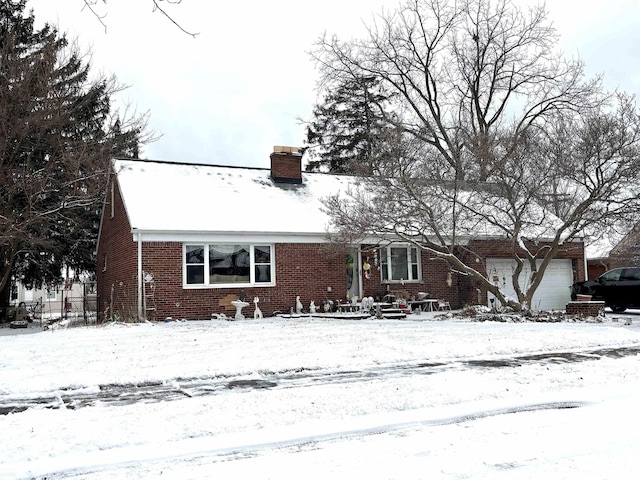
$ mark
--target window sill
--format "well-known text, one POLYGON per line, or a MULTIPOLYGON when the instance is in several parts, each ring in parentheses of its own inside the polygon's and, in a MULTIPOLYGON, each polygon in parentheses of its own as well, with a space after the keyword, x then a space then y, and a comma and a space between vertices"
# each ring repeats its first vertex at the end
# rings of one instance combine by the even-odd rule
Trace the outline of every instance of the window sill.
POLYGON ((243 288, 253 288, 272 287, 276 287, 275 283, 228 283, 226 284, 183 284, 183 289, 220 289, 243 288))
POLYGON ((384 284, 396 285, 411 284, 420 284, 424 282, 420 279, 416 280, 402 280, 404 281, 398 280, 382 280, 381 283, 384 284))

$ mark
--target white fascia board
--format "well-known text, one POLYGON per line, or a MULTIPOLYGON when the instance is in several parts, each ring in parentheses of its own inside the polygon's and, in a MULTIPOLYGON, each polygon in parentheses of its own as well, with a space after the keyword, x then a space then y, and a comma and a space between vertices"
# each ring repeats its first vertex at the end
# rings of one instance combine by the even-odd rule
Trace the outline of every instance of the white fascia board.
MULTIPOLYGON (((210 243, 214 242, 229 243, 241 241, 271 243, 328 243, 327 232, 305 233, 279 232, 255 232, 251 231, 223 232, 181 231, 159 231, 132 229, 132 240, 137 241, 139 233, 142 241, 147 242, 157 241, 161 242, 198 243, 210 243)), ((360 239, 359 244, 377 245, 375 244, 408 243, 403 240, 389 235, 384 238, 371 236, 360 239)), ((455 244, 464 246, 468 245, 470 238, 466 237, 458 237, 455 244)), ((488 240, 493 238, 482 238, 488 240)), ((434 237, 433 241, 438 241, 434 237)))
POLYGON ((261 232, 208 232, 194 231, 190 232, 186 231, 177 232, 159 231, 147 231, 134 229, 132 232, 132 238, 136 241, 138 232, 143 242, 151 242, 155 241, 159 242, 200 243, 210 243, 214 242, 227 243, 246 241, 252 243, 327 243, 327 239, 326 234, 314 233, 305 234, 295 233, 261 232))

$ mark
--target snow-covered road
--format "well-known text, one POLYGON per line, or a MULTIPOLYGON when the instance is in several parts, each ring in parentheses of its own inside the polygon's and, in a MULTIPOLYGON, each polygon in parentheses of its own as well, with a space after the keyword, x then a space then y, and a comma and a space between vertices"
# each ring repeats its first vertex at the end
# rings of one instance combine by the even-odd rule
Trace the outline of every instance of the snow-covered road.
POLYGON ((640 446, 640 418, 635 412, 640 395, 640 327, 608 319, 603 323, 502 323, 436 319, 425 314, 398 321, 347 321, 307 319, 272 319, 238 322, 211 321, 145 325, 117 325, 0 336, 0 428, 6 440, 0 467, 0 478, 260 478, 554 478, 628 478, 640 464, 633 449, 640 446))

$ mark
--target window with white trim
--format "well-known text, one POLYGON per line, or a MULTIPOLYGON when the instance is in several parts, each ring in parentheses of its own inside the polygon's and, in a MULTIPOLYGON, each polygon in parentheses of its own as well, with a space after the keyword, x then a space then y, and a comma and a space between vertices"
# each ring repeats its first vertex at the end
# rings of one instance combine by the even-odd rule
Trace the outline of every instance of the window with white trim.
POLYGON ((184 285, 189 286, 211 286, 270 285, 274 284, 274 258, 272 245, 256 244, 185 244, 183 259, 184 285))
POLYGON ((419 281, 421 279, 420 258, 417 247, 413 246, 391 245, 380 249, 382 281, 387 282, 419 281))

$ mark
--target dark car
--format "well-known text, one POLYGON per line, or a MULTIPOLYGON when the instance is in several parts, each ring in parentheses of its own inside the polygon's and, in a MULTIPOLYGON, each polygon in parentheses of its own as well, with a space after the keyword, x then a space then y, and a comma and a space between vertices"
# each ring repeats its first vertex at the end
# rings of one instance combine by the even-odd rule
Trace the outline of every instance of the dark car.
POLYGON ((572 300, 576 299, 578 294, 591 295, 593 301, 604 301, 606 306, 615 312, 621 312, 629 308, 640 308, 640 267, 626 267, 624 268, 617 268, 606 272, 595 279, 582 282, 576 282, 572 288, 572 300))

